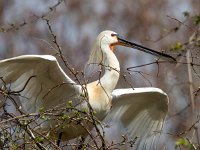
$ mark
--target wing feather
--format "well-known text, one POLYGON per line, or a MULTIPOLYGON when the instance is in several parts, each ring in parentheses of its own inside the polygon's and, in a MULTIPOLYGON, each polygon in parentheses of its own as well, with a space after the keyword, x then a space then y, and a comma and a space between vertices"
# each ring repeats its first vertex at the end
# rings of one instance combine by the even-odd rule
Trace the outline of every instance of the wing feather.
POLYGON ((113 91, 112 95, 113 95, 111 112, 107 115, 106 120, 117 120, 121 122, 123 126, 127 128, 129 133, 131 137, 139 137, 140 139, 140 143, 138 146, 142 149, 144 148, 149 149, 146 147, 155 147, 151 145, 156 141, 154 137, 158 137, 158 134, 162 129, 164 121, 168 108, 168 96, 161 90, 157 88, 137 88, 133 89, 117 89, 113 91), (150 140, 149 137, 153 137, 150 140), (149 142, 153 142, 151 143, 149 145, 149 142))
MULTIPOLYGON (((68 77, 61 68, 57 61, 55 57, 50 55, 24 55, 0 61, 0 76, 7 85, 12 91, 20 91, 21 96, 20 100, 24 108, 27 113, 38 112, 40 107, 45 106, 45 109, 51 108, 65 99, 65 103, 68 96, 79 94, 81 87, 68 77)), ((1 85, 3 84, 1 81, 1 85)))

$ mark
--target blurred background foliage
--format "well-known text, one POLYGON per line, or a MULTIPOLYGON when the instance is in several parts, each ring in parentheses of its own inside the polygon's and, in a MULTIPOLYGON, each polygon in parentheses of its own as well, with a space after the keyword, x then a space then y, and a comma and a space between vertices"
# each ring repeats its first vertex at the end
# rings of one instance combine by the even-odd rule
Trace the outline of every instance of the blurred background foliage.
MULTIPOLYGON (((129 48, 117 47, 116 54, 121 65, 121 78, 117 87, 137 87, 152 86, 161 88, 168 94, 170 99, 168 116, 167 116, 162 138, 161 145, 168 149, 194 149, 199 147, 200 143, 199 136, 200 132, 199 125, 200 91, 200 29, 200 1, 196 0, 170 0, 160 1, 142 0, 138 1, 134 0, 127 0, 123 1, 119 0, 80 0, 36 0, 32 1, 22 0, 0 0, 0 58, 3 59, 25 54, 55 54, 57 50, 54 44, 46 22, 43 18, 48 18, 54 33, 62 50, 68 61, 75 70, 82 71, 89 57, 91 47, 97 35, 104 30, 113 30, 127 39, 159 51, 163 51, 177 58, 178 62, 177 64, 166 62, 162 63, 156 61, 155 57, 149 55, 129 48), (122 77, 126 74, 126 78, 122 77), (137 67, 141 65, 145 66, 137 67)), ((112 134, 108 137, 112 138, 112 134)), ((68 72, 66 68, 63 69, 68 72)))

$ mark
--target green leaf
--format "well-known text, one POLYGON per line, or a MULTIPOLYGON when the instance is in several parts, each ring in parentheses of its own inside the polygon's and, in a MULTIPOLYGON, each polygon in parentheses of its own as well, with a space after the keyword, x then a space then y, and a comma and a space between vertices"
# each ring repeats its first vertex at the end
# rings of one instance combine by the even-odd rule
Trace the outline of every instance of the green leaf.
POLYGON ((89 112, 88 108, 83 108, 82 111, 86 113, 89 112))
POLYGON ((188 139, 184 138, 180 138, 176 141, 175 145, 177 146, 175 146, 176 148, 180 146, 186 147, 191 150, 195 150, 196 149, 194 145, 194 144, 191 143, 188 139))
POLYGON ((68 101, 67 103, 67 107, 73 107, 73 102, 72 101, 68 101))
POLYGON ((41 119, 46 119, 46 117, 47 116, 43 115, 42 114, 41 119))
POLYGON ((41 142, 45 139, 43 137, 39 136, 34 139, 38 142, 41 142))
POLYGON ((170 50, 175 51, 181 51, 185 50, 184 45, 180 42, 176 42, 175 44, 171 46, 170 50))
POLYGON ((68 115, 64 114, 60 117, 62 120, 69 119, 70 117, 68 115))
POLYGON ((97 112, 93 110, 93 115, 97 114, 97 112))
POLYGON ((185 146, 189 143, 188 142, 185 138, 181 138, 177 140, 175 144, 178 146, 185 146))
POLYGON ((183 13, 184 17, 189 17, 189 15, 190 15, 188 11, 184 11, 183 13))
POLYGON ((198 16, 195 16, 195 22, 194 20, 195 24, 195 25, 199 25, 200 23, 200 15, 196 15, 198 16))
POLYGON ((39 110, 39 112, 44 112, 44 107, 40 107, 39 110))

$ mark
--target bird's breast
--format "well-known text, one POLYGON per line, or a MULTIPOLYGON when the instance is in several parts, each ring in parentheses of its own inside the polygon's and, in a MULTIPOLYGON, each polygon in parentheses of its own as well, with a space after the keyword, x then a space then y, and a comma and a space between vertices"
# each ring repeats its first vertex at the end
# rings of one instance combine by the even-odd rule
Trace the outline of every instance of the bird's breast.
POLYGON ((91 106, 96 113, 96 116, 101 120, 102 120, 110 109, 111 107, 111 94, 107 92, 106 91, 103 87, 97 84, 92 84, 87 87, 88 89, 89 102, 91 106))

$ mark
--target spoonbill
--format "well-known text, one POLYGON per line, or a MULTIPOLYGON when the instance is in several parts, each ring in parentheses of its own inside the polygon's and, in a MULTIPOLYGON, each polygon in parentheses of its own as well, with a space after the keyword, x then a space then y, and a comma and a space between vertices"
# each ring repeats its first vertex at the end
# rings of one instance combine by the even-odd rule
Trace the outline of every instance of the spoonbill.
MULTIPOLYGON (((0 61, 0 76, 5 84, 8 85, 11 91, 19 91, 21 97, 19 97, 22 107, 27 114, 40 112, 42 107, 44 111, 54 108, 59 105, 65 104, 71 101, 71 97, 83 95, 85 91, 82 89, 85 88, 88 96, 88 101, 91 107, 95 111, 95 115, 101 122, 105 119, 109 120, 110 119, 118 121, 124 126, 132 137, 147 137, 162 129, 164 121, 168 108, 168 96, 160 89, 152 87, 119 89, 115 89, 117 83, 120 75, 120 65, 114 53, 115 52, 114 48, 118 45, 134 48, 171 61, 176 61, 173 57, 168 55, 125 40, 116 33, 108 30, 100 33, 96 39, 95 43, 93 46, 89 60, 89 63, 101 63, 104 67, 104 73, 102 77, 95 81, 83 86, 74 82, 71 78, 67 76, 60 66, 56 58, 50 55, 24 55, 3 60, 0 61)), ((86 130, 82 128, 79 124, 65 124, 55 133, 62 132, 61 140, 69 140, 78 137, 78 136, 87 134, 86 130)), ((41 126, 41 130, 53 129, 56 125, 56 120, 49 119, 41 126)), ((75 106, 80 109, 88 107, 86 100, 75 106)), ((90 129, 92 129, 92 124, 90 129)))

